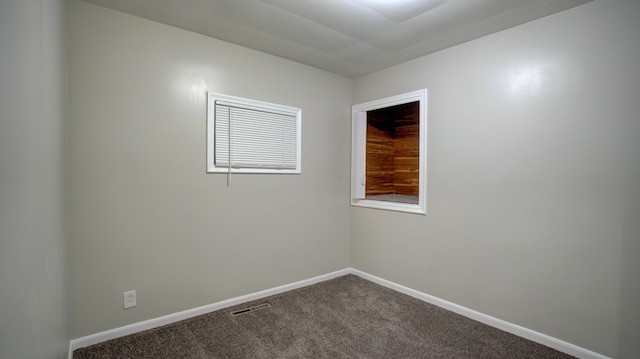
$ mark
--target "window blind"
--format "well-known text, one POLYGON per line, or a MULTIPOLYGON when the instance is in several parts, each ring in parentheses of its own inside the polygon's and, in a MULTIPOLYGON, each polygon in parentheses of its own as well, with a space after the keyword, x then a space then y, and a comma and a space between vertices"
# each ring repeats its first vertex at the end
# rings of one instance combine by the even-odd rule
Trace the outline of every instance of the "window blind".
POLYGON ((215 132, 214 159, 216 167, 237 168, 282 169, 296 169, 297 163, 297 117, 295 113, 291 113, 223 101, 215 101, 215 132))

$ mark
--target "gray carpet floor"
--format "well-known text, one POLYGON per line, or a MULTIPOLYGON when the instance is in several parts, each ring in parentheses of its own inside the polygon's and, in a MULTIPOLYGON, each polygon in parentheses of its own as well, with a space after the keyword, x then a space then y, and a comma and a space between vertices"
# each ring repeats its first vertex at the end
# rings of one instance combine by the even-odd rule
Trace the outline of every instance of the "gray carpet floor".
POLYGON ((338 278, 274 296, 232 307, 77 350, 73 354, 73 359, 102 358, 368 358, 573 358, 568 355, 483 324, 381 286, 353 275, 347 275, 338 278), (269 302, 270 307, 235 316, 230 315, 232 311, 269 302))

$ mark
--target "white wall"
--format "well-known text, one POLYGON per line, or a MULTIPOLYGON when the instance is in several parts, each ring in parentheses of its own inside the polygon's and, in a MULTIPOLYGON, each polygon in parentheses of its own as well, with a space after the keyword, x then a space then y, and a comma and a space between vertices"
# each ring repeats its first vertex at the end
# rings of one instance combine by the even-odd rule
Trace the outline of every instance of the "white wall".
MULTIPOLYGON (((613 357, 628 358, 638 352, 639 290, 640 217, 639 118, 640 9, 637 1, 601 0, 355 80, 355 102, 351 80, 174 28, 71 0, 70 4, 70 110, 67 159, 71 282, 71 337, 76 337, 322 274, 348 265, 442 298, 613 357), (348 207, 349 105, 426 87, 429 91, 429 214, 422 216, 348 207), (236 176, 228 189, 223 176, 205 174, 205 90, 303 108, 303 176, 236 176), (121 291, 137 289, 139 307, 123 312, 121 291)), ((34 154, 12 154, 26 127, 6 127, 3 113, 2 146, 11 146, 9 160, 34 154)), ((33 186, 27 182, 8 188, 3 176, 1 195, 15 198, 33 186)), ((2 111, 26 111, 27 95, 14 95, 11 106, 2 106, 2 111)), ((35 57, 0 69, 16 77, 35 57)), ((39 288, 64 282, 64 276, 53 270, 53 278, 39 288)), ((2 225, 3 247, 17 243, 4 241, 5 233, 27 233, 2 225)), ((36 179, 55 187, 59 174, 36 179)), ((56 339, 48 336, 41 347, 51 351, 56 339)), ((47 151, 56 163, 58 144, 47 151)), ((50 293, 54 303, 62 297, 58 289, 50 293)), ((20 261, 7 261, 2 247, 3 267, 20 261)), ((27 164, 12 163, 14 173, 27 164)), ((3 305, 3 316, 14 315, 7 307, 3 305)), ((34 200, 17 202, 33 208, 34 200)), ((65 327, 60 317, 52 323, 65 327)), ((12 283, 7 289, 24 288, 12 283)))
POLYGON ((428 87, 428 215, 420 216, 360 208, 352 208, 352 263, 354 267, 453 302, 610 356, 631 358, 638 353, 639 290, 640 191, 640 2, 636 1, 597 1, 357 79, 355 83, 355 103, 428 87))
POLYGON ((63 212, 63 126, 65 93, 64 70, 64 1, 40 0, 0 0, 0 7, 0 358, 65 358, 68 345, 66 298, 67 283, 65 267, 66 255, 63 212))
POLYGON ((71 334, 74 338, 297 281, 350 266, 349 150, 349 117, 354 81, 276 57, 86 3, 70 1, 68 173, 71 286, 71 334), (302 175, 235 175, 229 188, 224 175, 206 173, 206 89, 214 92, 302 108, 302 175), (122 310, 122 291, 137 290, 138 307, 126 311, 122 310))

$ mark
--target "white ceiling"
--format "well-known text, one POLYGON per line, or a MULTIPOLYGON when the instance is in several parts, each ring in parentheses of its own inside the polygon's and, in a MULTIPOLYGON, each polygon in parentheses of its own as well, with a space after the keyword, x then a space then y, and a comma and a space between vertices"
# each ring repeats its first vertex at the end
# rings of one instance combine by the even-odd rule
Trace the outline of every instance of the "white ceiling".
POLYGON ((361 76, 467 41, 477 38, 591 1, 592 0, 83 0, 85 1, 272 54, 352 78, 361 76))

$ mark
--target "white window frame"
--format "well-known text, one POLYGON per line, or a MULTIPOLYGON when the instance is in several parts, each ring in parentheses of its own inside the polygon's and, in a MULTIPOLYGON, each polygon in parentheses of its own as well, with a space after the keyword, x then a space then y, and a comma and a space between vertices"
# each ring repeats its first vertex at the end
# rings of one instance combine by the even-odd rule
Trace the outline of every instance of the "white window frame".
POLYGON ((427 94, 427 89, 420 90, 359 104, 352 106, 352 158, 351 181, 351 205, 355 206, 419 214, 427 214, 427 94), (383 201, 365 198, 366 170, 366 126, 367 112, 418 101, 419 103, 419 158, 419 187, 418 204, 383 201))
POLYGON ((302 113, 301 109, 287 106, 232 96, 225 95, 214 93, 208 93, 208 100, 207 127, 207 172, 212 173, 256 173, 279 174, 301 174, 301 119, 302 113), (226 165, 216 165, 215 155, 216 147, 215 134, 216 136, 216 103, 223 103, 228 105, 237 106, 246 109, 283 114, 290 116, 295 116, 296 126, 296 160, 295 168, 263 168, 258 166, 254 167, 237 167, 226 165))

